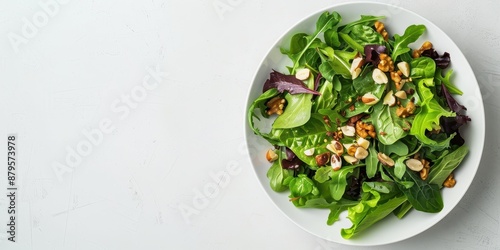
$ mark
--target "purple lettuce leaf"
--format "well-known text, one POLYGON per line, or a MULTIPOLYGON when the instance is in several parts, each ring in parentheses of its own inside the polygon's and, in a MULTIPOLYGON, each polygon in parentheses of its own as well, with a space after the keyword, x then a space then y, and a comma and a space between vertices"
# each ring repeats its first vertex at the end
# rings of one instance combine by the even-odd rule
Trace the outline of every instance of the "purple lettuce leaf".
POLYGON ((290 161, 296 157, 295 153, 290 149, 287 147, 285 148, 286 160, 290 161))
POLYGON ((285 75, 274 70, 270 74, 270 78, 265 81, 263 88, 263 93, 270 89, 275 88, 281 93, 285 91, 291 94, 307 93, 310 94, 320 95, 320 93, 316 91, 309 89, 302 81, 298 79, 293 75, 285 75))
POLYGON ((431 48, 432 49, 424 50, 421 55, 424 56, 432 58, 435 62, 437 67, 444 69, 448 67, 451 61, 450 56, 451 55, 447 52, 443 53, 444 54, 440 56, 435 50, 431 48))
POLYGON ((464 125, 471 121, 470 117, 469 117, 465 115, 458 115, 458 113, 456 117, 446 117, 442 116, 440 119, 440 125, 443 130, 448 136, 454 133, 457 133, 451 141, 452 144, 456 145, 461 146, 465 143, 464 139, 460 136, 459 128, 464 125))
POLYGON ((458 103, 449 92, 445 85, 441 83, 441 87, 442 93, 444 96, 448 105, 453 112, 459 113, 465 110, 467 110, 466 107, 458 103))
POLYGON ((382 53, 386 53, 386 47, 382 45, 372 44, 374 45, 367 45, 364 47, 365 57, 365 62, 367 63, 371 62, 375 67, 377 67, 380 61, 380 54, 382 53))
POLYGON ((284 169, 297 170, 300 166, 304 164, 304 162, 300 160, 300 158, 296 156, 294 152, 290 149, 289 148, 285 148, 286 159, 282 159, 281 164, 282 168, 284 169))
POLYGON ((320 81, 322 77, 321 73, 318 73, 318 74, 315 80, 314 85, 314 89, 316 92, 319 86, 320 82, 320 81))

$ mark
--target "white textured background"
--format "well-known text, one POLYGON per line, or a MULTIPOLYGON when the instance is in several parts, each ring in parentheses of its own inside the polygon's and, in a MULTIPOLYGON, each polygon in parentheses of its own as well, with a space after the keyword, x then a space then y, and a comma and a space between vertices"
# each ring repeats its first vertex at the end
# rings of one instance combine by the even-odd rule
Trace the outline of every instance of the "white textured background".
MULTIPOLYGON (((360 249, 327 242, 311 235, 296 226, 279 212, 258 185, 244 150, 243 115, 247 90, 261 59, 277 38, 300 19, 329 5, 348 1, 246 0, 214 0, 134 1, 128 0, 76 1, 35 0, 17 1, 0 0, 0 138, 13 131, 19 135, 19 179, 17 244, 6 242, 7 201, 5 195, 0 195, 0 249, 329 249, 360 249), (102 122, 108 122, 113 130, 92 146, 71 173, 61 174, 59 181, 53 167, 58 162, 64 164, 69 151, 87 140, 83 132, 97 129, 102 122), (140 84, 155 71, 164 72, 156 86, 147 89, 140 84), (229 168, 232 174, 228 181, 217 186, 212 176, 229 168), (198 193, 211 188, 213 196, 203 202, 197 199, 198 193), (36 18, 38 27, 29 31, 24 27, 36 18), (192 214, 181 214, 181 207, 192 214), (52 2, 48 10, 42 6, 52 2)), ((474 182, 461 202, 445 219, 427 231, 413 238, 377 249, 500 249, 500 181, 499 158, 500 126, 500 34, 498 30, 500 2, 494 0, 482 1, 394 1, 385 2, 401 6, 417 13, 433 22, 447 33, 463 51, 474 70, 483 94, 486 116, 486 140, 483 158, 474 182)), ((6 167, 0 167, 0 191, 6 188, 6 167)), ((6 152, 4 143, 0 140, 0 152, 6 152)))

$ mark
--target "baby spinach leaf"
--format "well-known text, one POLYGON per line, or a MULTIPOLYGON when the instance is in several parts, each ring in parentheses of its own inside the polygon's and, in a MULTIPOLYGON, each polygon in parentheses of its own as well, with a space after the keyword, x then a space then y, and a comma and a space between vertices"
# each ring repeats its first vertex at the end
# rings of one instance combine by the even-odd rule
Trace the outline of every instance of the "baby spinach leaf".
POLYGON ((359 95, 363 95, 366 93, 372 92, 372 93, 377 91, 375 90, 382 88, 382 93, 385 88, 385 85, 375 84, 375 83, 372 76, 373 68, 372 66, 366 66, 357 78, 352 81, 352 84, 354 88, 359 95))
POLYGON ((372 114, 370 118, 375 128, 375 130, 379 132, 377 139, 383 144, 388 145, 396 143, 400 139, 406 136, 408 133, 405 128, 406 124, 403 119, 396 115, 396 107, 389 107, 389 105, 385 105, 380 101, 374 106, 372 114), (379 134, 382 130, 385 134, 383 135, 379 134))
POLYGON ((299 174, 299 175, 290 181, 289 186, 291 192, 291 196, 296 197, 300 197, 305 196, 313 192, 315 188, 317 190, 312 180, 307 177, 307 175, 303 174, 299 174))
POLYGON ((452 152, 439 159, 432 167, 429 173, 428 179, 429 183, 436 184, 441 186, 449 175, 455 170, 465 157, 468 153, 468 147, 465 145, 463 145, 458 148, 452 152))
POLYGON ((439 186, 435 184, 430 184, 422 180, 421 178, 411 171, 406 171, 402 178, 400 179, 396 177, 393 169, 385 167, 393 177, 400 190, 404 193, 408 200, 415 209, 419 211, 431 213, 436 213, 441 211, 443 207, 443 202, 439 186), (410 187, 402 183, 404 181, 413 182, 414 184, 410 187))
POLYGON ((324 33, 324 39, 326 44, 331 47, 339 47, 341 44, 339 39, 339 35, 336 29, 330 29, 325 32, 324 33))
POLYGON ((384 39, 380 33, 379 33, 371 27, 365 25, 359 24, 354 26, 353 26, 350 34, 353 39, 359 44, 363 46, 370 44, 384 44, 384 39))
POLYGON ((387 145, 380 143, 379 144, 379 151, 384 153, 387 155, 395 154, 399 156, 404 156, 408 154, 409 150, 407 145, 403 142, 398 140, 392 144, 387 145))
POLYGON ((287 190, 288 186, 284 184, 285 179, 287 179, 287 177, 293 176, 293 171, 284 169, 280 166, 279 161, 274 161, 267 173, 267 176, 270 182, 270 185, 273 190, 277 192, 281 192, 287 190))
MULTIPOLYGON (((289 93, 285 95, 286 102, 287 100, 287 105, 283 114, 279 116, 274 122, 272 126, 274 128, 292 128, 297 127, 303 125, 310 119, 311 113, 312 103, 311 99, 313 94, 305 94, 305 93, 293 95, 289 93)), ((314 78, 310 76, 307 82, 307 88, 314 88, 314 78)))
POLYGON ((435 74, 436 69, 436 65, 434 61, 430 58, 426 57, 420 57, 411 61, 410 66, 410 77, 415 78, 433 78, 435 74))
POLYGON ((315 148, 315 153, 321 153, 326 151, 326 144, 325 140, 327 139, 326 131, 328 131, 328 127, 324 122, 321 115, 317 114, 313 114, 308 122, 302 126, 290 129, 273 129, 271 133, 278 135, 276 139, 282 144, 292 150, 298 158, 310 166, 314 167, 318 167, 314 157, 308 156, 304 154, 304 151, 311 148, 315 148))
POLYGON ((386 18, 383 16, 377 16, 365 15, 361 15, 360 19, 357 20, 347 24, 345 26, 341 27, 341 32, 346 33, 347 33, 351 32, 352 28, 357 25, 373 26, 376 21, 379 20, 386 18))
POLYGON ((399 56, 410 51, 410 49, 408 45, 414 42, 425 32, 426 28, 424 25, 410 25, 405 31, 403 35, 401 36, 397 34, 394 35, 394 42, 393 49, 391 57, 393 61, 396 61, 398 56, 399 56))

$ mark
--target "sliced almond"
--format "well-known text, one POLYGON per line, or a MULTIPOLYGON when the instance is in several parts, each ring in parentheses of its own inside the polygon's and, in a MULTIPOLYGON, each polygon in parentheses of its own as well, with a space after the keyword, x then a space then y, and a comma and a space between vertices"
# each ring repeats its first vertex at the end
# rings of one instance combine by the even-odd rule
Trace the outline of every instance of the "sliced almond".
POLYGON ((396 103, 396 99, 394 95, 393 96, 393 92, 391 89, 385 96, 383 100, 383 104, 391 106, 394 106, 396 103))
POLYGON ((376 68, 376 70, 375 68, 372 74, 372 77, 375 82, 375 83, 380 84, 384 84, 388 83, 388 78, 386 74, 382 71, 380 69, 376 68))
POLYGON ((397 63, 398 70, 399 69, 405 77, 409 77, 410 73, 410 67, 408 63, 404 61, 397 63))
POLYGON ((364 61, 362 57, 358 57, 353 59, 350 70, 352 77, 352 79, 356 79, 359 75, 361 72, 361 66, 363 65, 364 61))
POLYGON ((372 105, 376 104, 379 100, 380 99, 371 93, 367 93, 363 95, 361 99, 362 102, 368 105, 372 105))
POLYGON ((342 130, 343 135, 348 136, 355 136, 356 132, 355 127, 347 125, 341 127, 341 132, 342 130))
POLYGON ((381 152, 380 151, 377 155, 378 160, 384 165, 391 167, 394 166, 395 162, 390 157, 385 154, 381 152))
POLYGON ((305 150, 304 153, 306 156, 310 156, 314 155, 315 149, 316 148, 312 148, 305 150))
POLYGON ((394 95, 399 98, 402 99, 407 99, 407 95, 405 91, 404 90, 400 90, 398 91, 394 94, 394 95))
POLYGON ((296 78, 300 80, 307 80, 309 78, 310 74, 310 70, 308 68, 305 68, 301 69, 297 70, 297 71, 295 75, 296 78))
POLYGON ((365 159, 368 155, 369 154, 367 150, 362 147, 357 147, 356 151, 354 155, 355 158, 361 160, 365 159))
POLYGON ((335 154, 332 154, 331 158, 330 160, 332 169, 336 171, 337 170, 339 170, 342 166, 342 160, 339 155, 335 154))
POLYGON ((269 149, 266 153, 266 158, 269 162, 273 162, 278 159, 278 156, 273 149, 269 149))
POLYGON ((356 79, 360 74, 361 72, 361 68, 359 68, 355 69, 355 70, 351 72, 352 80, 356 79))
POLYGON ((348 163, 352 165, 353 164, 357 163, 359 161, 358 159, 354 157, 349 155, 345 155, 344 158, 344 160, 348 163))
POLYGON ((361 138, 357 139, 357 144, 361 147, 365 149, 369 149, 368 148, 370 144, 370 141, 364 138, 360 137, 361 138))
POLYGON ((424 167, 421 161, 420 161, 416 159, 410 159, 405 162, 405 163, 407 167, 413 171, 421 171, 424 167))
POLYGON ((343 146, 342 145, 339 141, 335 140, 334 139, 331 143, 326 146, 327 149, 334 153, 338 155, 342 155, 344 150, 343 146))

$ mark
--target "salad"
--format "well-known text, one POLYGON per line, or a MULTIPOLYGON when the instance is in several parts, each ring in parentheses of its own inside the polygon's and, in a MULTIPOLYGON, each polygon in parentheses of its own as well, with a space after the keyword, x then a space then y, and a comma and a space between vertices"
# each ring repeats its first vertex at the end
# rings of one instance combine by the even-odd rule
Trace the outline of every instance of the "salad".
POLYGON ((271 71, 267 80, 263 84, 262 94, 250 105, 247 118, 250 127, 256 135, 270 142, 270 147, 265 156, 270 163, 267 175, 270 186, 275 192, 288 192, 290 202, 298 208, 330 209, 327 225, 334 224, 345 210, 353 226, 341 230, 342 237, 346 239, 352 238, 387 216, 396 216, 401 219, 412 210, 437 214, 444 207, 441 188, 452 188, 456 183, 453 173, 468 153, 468 148, 460 134, 459 128, 471 120, 465 113, 466 108, 455 100, 453 96, 464 94, 451 81, 450 57, 448 53, 439 54, 430 41, 414 45, 426 30, 426 26, 417 24, 407 27, 403 34, 389 34, 383 22, 384 17, 363 15, 356 21, 342 25, 340 13, 335 12, 324 12, 317 21, 313 34, 297 33, 291 37, 288 48, 281 48, 281 52, 292 60, 286 72, 271 71), (258 121, 268 120, 273 125, 266 132, 258 121))

